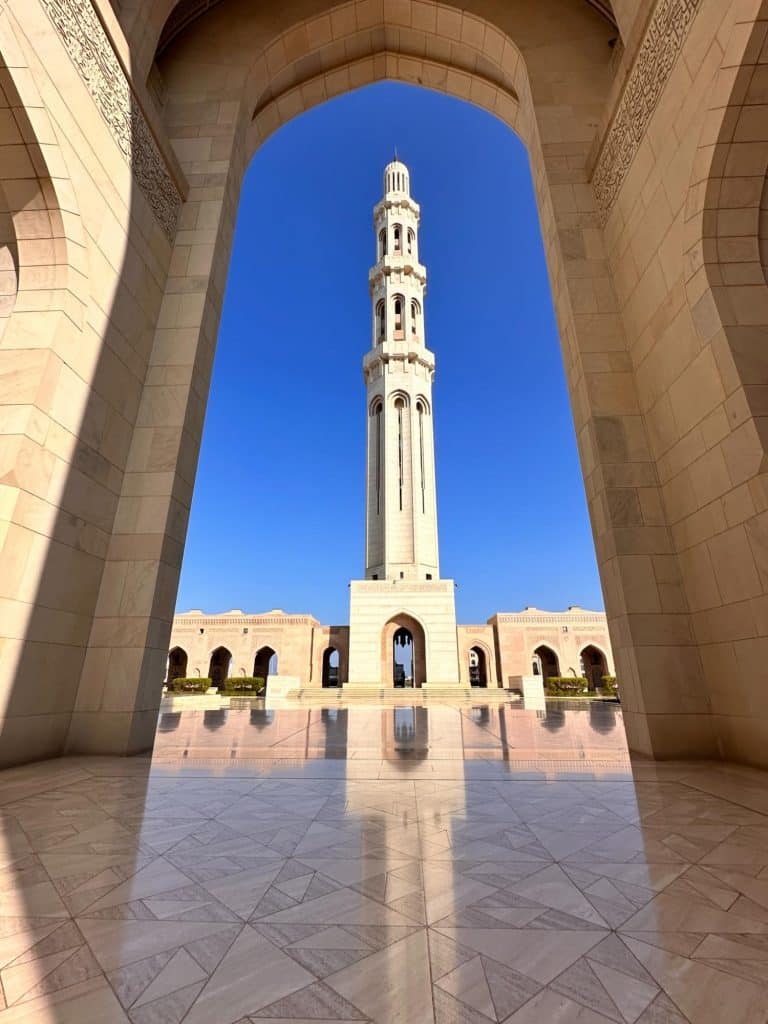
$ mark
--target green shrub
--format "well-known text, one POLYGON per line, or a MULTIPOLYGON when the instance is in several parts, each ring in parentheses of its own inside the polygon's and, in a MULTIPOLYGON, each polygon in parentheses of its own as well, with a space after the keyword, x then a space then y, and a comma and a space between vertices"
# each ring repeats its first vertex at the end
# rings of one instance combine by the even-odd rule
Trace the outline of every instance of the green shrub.
POLYGON ((617 696, 617 681, 615 676, 610 676, 606 675, 601 677, 601 688, 604 694, 608 696, 617 696))
POLYGON ((219 687, 221 692, 227 695, 241 695, 246 696, 253 695, 257 695, 265 688, 265 679, 258 677, 229 677, 224 682, 223 687, 219 687))
POLYGON ((552 696, 576 696, 588 693, 588 682, 586 678, 570 676, 565 677, 559 676, 551 676, 544 681, 545 694, 552 696))
POLYGON ((174 693, 205 693, 212 686, 212 679, 205 677, 178 677, 168 683, 168 689, 174 693))

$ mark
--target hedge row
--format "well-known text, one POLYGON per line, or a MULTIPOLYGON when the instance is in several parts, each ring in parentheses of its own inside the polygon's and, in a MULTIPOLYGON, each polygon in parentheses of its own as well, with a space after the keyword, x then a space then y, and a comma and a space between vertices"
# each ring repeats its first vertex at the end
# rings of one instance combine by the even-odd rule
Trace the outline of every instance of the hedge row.
MULTIPOLYGON (((264 689, 265 683, 264 679, 259 677, 229 677, 218 688, 218 692, 226 695, 243 694, 256 694, 264 689)), ((180 677, 171 681, 168 685, 168 689, 174 693, 204 693, 214 685, 210 677, 180 677)))
POLYGON ((583 677, 579 677, 569 676, 565 677, 555 676, 549 676, 544 683, 545 692, 550 695, 556 696, 569 695, 578 695, 588 692, 588 680, 583 677))
POLYGON ((254 695, 262 691, 265 686, 265 680, 260 677, 229 677, 224 682, 223 687, 220 687, 220 692, 229 695, 254 695))
MULTIPOLYGON (((545 693, 552 696, 580 695, 589 693, 589 681, 584 677, 566 676, 568 677, 550 676, 544 683, 545 693)), ((615 696, 617 693, 616 676, 602 676, 599 691, 605 696, 615 696)))
POLYGON ((174 693, 205 693, 212 685, 212 679, 205 677, 178 677, 169 682, 168 689, 174 693))

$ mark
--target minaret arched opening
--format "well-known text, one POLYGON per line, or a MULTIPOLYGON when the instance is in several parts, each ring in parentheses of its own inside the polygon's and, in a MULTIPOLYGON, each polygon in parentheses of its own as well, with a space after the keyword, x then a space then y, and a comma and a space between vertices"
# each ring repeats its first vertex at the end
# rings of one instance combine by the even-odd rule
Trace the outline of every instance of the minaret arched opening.
POLYGON ((393 328, 395 340, 402 340, 404 336, 404 297, 401 295, 395 295, 393 302, 393 328))
POLYGON ((390 619, 385 625, 382 632, 381 655, 381 678, 385 686, 421 688, 427 680, 426 669, 427 659, 425 631, 421 623, 413 615, 402 613, 390 619))

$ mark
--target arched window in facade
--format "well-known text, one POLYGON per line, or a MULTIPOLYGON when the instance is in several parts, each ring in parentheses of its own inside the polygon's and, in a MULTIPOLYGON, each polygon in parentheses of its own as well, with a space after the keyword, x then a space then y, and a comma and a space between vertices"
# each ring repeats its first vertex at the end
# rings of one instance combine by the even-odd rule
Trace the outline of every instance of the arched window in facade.
POLYGON ((386 303, 382 298, 376 306, 376 336, 378 341, 384 340, 386 332, 386 303))
POLYGON ((400 224, 395 224, 393 228, 393 253, 396 255, 402 255, 402 228, 400 224))
POLYGON ((387 234, 385 229, 383 229, 379 232, 378 241, 378 258, 380 259, 387 255, 387 234))
POLYGON ((416 241, 415 232, 410 227, 407 231, 407 255, 415 255, 416 245, 416 241))
POLYGON ((418 300, 414 299, 411 302, 410 313, 411 311, 411 333, 413 337, 419 334, 421 308, 418 300))
POLYGON ((404 335, 403 322, 403 312, 404 302, 403 297, 398 295, 394 299, 394 335, 395 339, 403 339, 404 335))

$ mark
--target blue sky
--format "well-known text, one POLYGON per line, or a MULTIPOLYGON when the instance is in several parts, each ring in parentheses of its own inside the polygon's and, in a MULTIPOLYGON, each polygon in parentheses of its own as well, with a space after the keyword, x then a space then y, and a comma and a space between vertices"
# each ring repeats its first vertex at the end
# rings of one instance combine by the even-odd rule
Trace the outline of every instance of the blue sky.
POLYGON ((429 273, 425 318, 428 345, 437 356, 434 404, 442 576, 456 579, 459 622, 482 622, 497 611, 568 606, 603 607, 527 156, 521 142, 500 122, 470 105, 416 87, 384 82, 336 99, 288 123, 259 150, 245 176, 177 604, 178 609, 311 612, 327 624, 348 622, 348 581, 363 575, 365 436, 365 391, 360 367, 371 337, 367 273, 376 256, 371 209, 382 193, 382 171, 395 149, 411 169, 411 193, 421 205, 420 253, 429 273))

